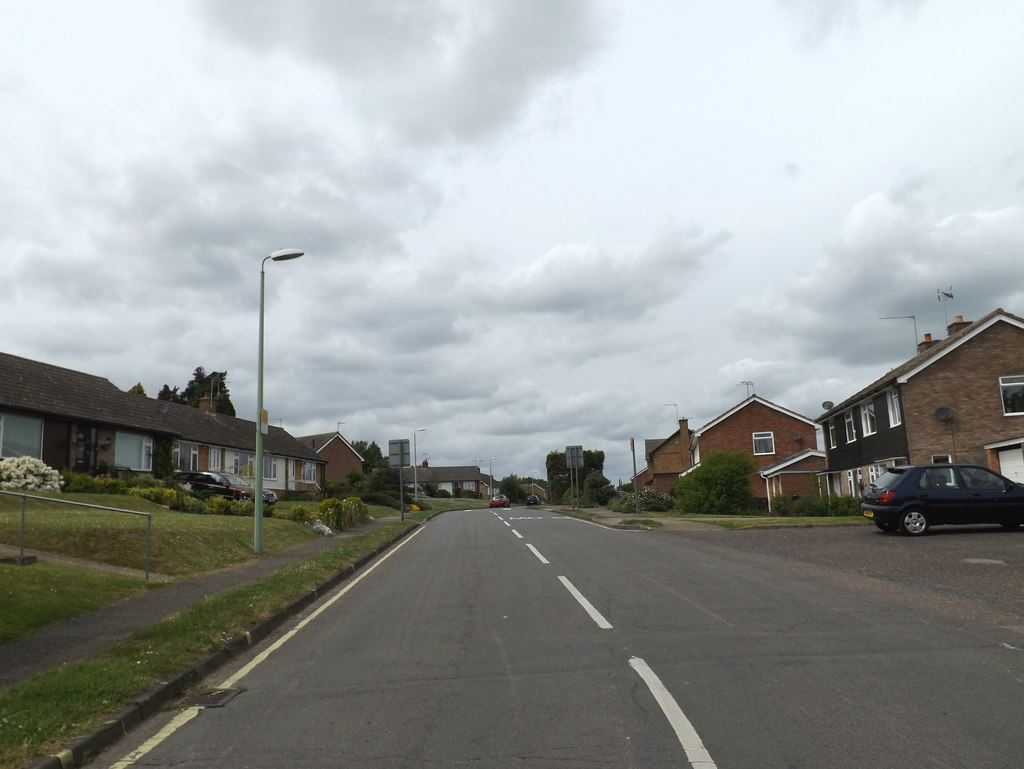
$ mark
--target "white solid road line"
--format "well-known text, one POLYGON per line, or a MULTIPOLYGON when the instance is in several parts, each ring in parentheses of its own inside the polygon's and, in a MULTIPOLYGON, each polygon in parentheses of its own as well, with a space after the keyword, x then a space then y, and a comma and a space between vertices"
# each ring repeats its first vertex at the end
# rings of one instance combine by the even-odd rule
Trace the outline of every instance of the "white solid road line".
POLYGON ((526 547, 544 564, 549 564, 549 562, 532 544, 527 544, 526 547))
POLYGON ((563 576, 559 576, 558 578, 572 595, 580 604, 597 625, 602 629, 612 629, 612 626, 567 578, 563 576))
POLYGON ((658 677, 642 658, 634 657, 628 662, 645 682, 658 703, 677 736, 693 769, 716 769, 716 765, 707 751, 696 731, 671 694, 658 677))
MULTIPOLYGON (((342 589, 237 672, 215 688, 226 689, 231 688, 311 622, 342 597, 397 551, 423 531, 423 526, 418 529, 390 549, 367 569, 356 576, 342 589)), ((155 736, 111 766, 111 769, 126 769, 132 766, 147 754, 197 715, 202 708, 198 707, 190 707, 178 715, 155 736)))

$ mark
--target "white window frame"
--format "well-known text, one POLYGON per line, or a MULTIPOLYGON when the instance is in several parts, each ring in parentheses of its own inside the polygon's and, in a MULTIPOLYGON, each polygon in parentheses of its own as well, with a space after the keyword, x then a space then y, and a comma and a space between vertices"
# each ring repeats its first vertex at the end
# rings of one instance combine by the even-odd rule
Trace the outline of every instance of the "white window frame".
POLYGON ((950 464, 952 460, 950 454, 942 454, 938 455, 931 455, 931 464, 950 464))
POLYGON ((139 456, 133 454, 127 466, 133 470, 145 472, 152 472, 153 449, 153 437, 149 435, 117 431, 115 435, 115 463, 118 463, 125 458, 124 453, 125 444, 130 444, 133 449, 137 440, 138 442, 139 456))
POLYGON ((874 435, 877 431, 877 422, 875 414, 875 409, 873 400, 860 405, 862 436, 874 435))
POLYGON ((220 447, 210 446, 208 448, 208 469, 211 471, 222 471, 222 461, 223 451, 220 447))
POLYGON ((774 433, 771 431, 752 432, 753 450, 754 456, 767 455, 775 455, 774 433), (771 443, 768 451, 763 450, 766 446, 762 445, 762 450, 757 449, 759 442, 763 443, 767 442, 771 443))
POLYGON ((1004 416, 1013 416, 1024 415, 1024 399, 1022 399, 1021 410, 1017 411, 1007 411, 1007 388, 1020 389, 1024 388, 1024 375, 1014 375, 1012 376, 1003 376, 999 377, 1000 393, 1000 398, 1004 416))
POLYGON ((825 425, 828 435, 829 448, 834 450, 837 446, 836 435, 837 431, 834 418, 826 421, 825 425))
POLYGON ((902 412, 899 391, 894 389, 887 392, 887 403, 890 427, 894 427, 902 424, 902 412))
POLYGON ((316 483, 315 463, 311 462, 302 462, 302 481, 308 483, 316 483))
POLYGON ((264 454, 263 459, 263 466, 264 480, 277 481, 278 461, 276 456, 264 454))
POLYGON ((844 417, 846 441, 847 444, 857 441, 856 424, 852 409, 845 412, 844 417))

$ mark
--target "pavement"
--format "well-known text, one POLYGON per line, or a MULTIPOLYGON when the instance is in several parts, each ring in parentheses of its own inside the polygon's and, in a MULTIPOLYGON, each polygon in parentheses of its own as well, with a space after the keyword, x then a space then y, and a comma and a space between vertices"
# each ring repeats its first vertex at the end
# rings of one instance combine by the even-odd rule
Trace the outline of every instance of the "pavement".
MULTIPOLYGON (((225 569, 175 581, 164 575, 150 573, 150 581, 166 583, 137 595, 74 618, 45 625, 36 632, 0 646, 0 691, 49 670, 85 659, 118 643, 135 631, 161 621, 206 598, 247 583, 287 565, 307 559, 339 543, 339 539, 357 536, 399 519, 395 516, 376 519, 356 528, 327 537, 321 537, 298 546, 225 569)), ((328 591, 352 572, 340 573, 233 642, 224 651, 215 653, 189 670, 137 698, 129 708, 61 752, 36 761, 30 769, 67 769, 82 765, 188 688, 199 681, 240 651, 261 641, 277 626, 328 591)), ((54 561, 145 577, 142 572, 25 549, 24 555, 42 561, 54 561)), ((556 511, 615 528, 644 528, 621 524, 628 517, 610 514, 608 510, 590 510, 556 511)), ((666 528, 705 528, 705 524, 659 519, 666 528)), ((20 557, 20 549, 0 544, 0 557, 20 557)), ((354 566, 355 571, 380 553, 374 552, 354 566)))

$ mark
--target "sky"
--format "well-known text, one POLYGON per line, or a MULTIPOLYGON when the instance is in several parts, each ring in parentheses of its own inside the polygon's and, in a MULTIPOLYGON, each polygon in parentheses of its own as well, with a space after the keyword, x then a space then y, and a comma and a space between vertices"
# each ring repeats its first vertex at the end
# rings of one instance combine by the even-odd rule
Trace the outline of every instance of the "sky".
POLYGON ((605 475, 615 484, 633 476, 630 437, 640 446, 674 432, 678 415, 696 429, 741 402, 749 392, 812 419, 910 357, 925 332, 940 340, 957 314, 971 321, 998 307, 1024 316, 1024 45, 1024 3, 1016 0, 740 0, 727 3, 666 0, 225 0, 140 3, 135 0, 0 0, 5 31, 0 60, 0 351, 108 378, 125 391, 138 383, 154 398, 164 384, 184 388, 196 367, 224 372, 239 417, 256 418, 260 270, 265 268, 265 404, 272 422, 296 436, 339 430, 352 442, 416 438, 417 459, 435 466, 476 465, 495 475, 543 476, 546 455, 572 445, 605 451, 605 475), (263 261, 281 247, 303 250, 300 260, 263 261))

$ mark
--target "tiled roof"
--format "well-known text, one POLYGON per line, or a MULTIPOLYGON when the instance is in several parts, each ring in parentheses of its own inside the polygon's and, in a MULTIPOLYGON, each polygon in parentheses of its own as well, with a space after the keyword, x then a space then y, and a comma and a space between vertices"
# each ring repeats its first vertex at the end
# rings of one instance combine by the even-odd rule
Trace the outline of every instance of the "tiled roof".
MULTIPOLYGON (((107 379, 7 354, 0 352, 0 408, 71 420, 78 420, 157 435, 172 435, 187 441, 252 452, 255 447, 255 422, 219 414, 208 413, 189 406, 150 398, 120 390, 107 379)), ((266 453, 313 461, 321 461, 317 454, 281 428, 271 426, 263 441, 266 453)))
POLYGON ((838 413, 843 412, 872 394, 892 385, 903 376, 922 366, 927 365, 933 360, 939 358, 952 348, 958 346, 972 336, 976 331, 990 324, 1001 316, 1024 327, 1024 319, 998 308, 983 317, 944 339, 933 344, 898 366, 892 369, 853 395, 821 414, 815 421, 822 423, 838 413))

